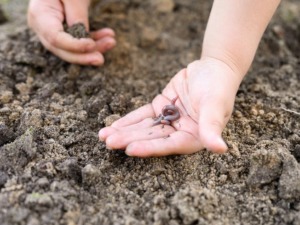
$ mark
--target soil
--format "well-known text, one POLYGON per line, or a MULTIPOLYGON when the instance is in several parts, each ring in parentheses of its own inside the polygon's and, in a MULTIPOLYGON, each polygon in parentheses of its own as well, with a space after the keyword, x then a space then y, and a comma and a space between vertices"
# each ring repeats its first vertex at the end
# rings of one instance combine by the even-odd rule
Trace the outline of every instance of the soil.
POLYGON ((79 39, 82 38, 88 38, 89 36, 89 34, 86 29, 84 24, 82 23, 77 23, 71 26, 72 27, 67 27, 66 23, 65 25, 66 27, 66 32, 70 34, 74 37, 79 39))
MULTIPOLYGON (((115 119, 152 100, 163 88, 174 74, 190 62, 198 58, 201 51, 201 44, 211 5, 209 1, 190 0, 186 1, 175 0, 153 1, 131 0, 105 0, 100 2, 94 1, 91 14, 91 28, 110 27, 116 30, 118 46, 106 55, 105 66, 98 68, 73 65, 64 62, 45 50, 36 37, 24 24, 25 15, 21 14, 23 25, 17 29, 7 29, 5 36, 1 35, 0 57, 0 224, 37 225, 72 224, 156 224, 188 225, 205 224, 300 224, 300 54, 300 21, 297 17, 300 13, 300 1, 283 1, 263 37, 252 67, 237 93, 234 112, 223 134, 230 151, 222 156, 203 151, 191 155, 144 159, 128 157, 121 151, 109 151, 97 138, 98 130, 115 119)), ((10 7, 2 7, 7 11, 10 7)))
POLYGON ((8 21, 7 20, 5 13, 4 13, 2 8, 0 4, 0 25, 8 21))

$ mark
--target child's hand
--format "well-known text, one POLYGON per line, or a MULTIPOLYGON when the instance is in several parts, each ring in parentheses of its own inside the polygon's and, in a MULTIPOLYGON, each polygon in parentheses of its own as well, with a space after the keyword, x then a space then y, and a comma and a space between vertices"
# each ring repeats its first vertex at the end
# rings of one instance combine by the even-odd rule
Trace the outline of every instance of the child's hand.
POLYGON ((63 23, 65 19, 69 27, 73 25, 73 24, 81 22, 89 29, 88 24, 88 14, 89 0, 31 0, 29 5, 28 14, 28 24, 37 34, 43 45, 50 51, 59 57, 71 63, 99 66, 104 63, 104 58, 102 54, 115 46, 116 42, 114 38, 114 31, 108 28, 102 29, 91 33, 91 38, 85 38, 77 39, 64 32, 63 23))
POLYGON ((224 153, 227 147, 221 136, 221 134, 231 115, 237 90, 252 61, 260 39, 267 25, 280 1, 276 0, 265 1, 255 0, 244 0, 237 5, 235 0, 214 0, 214 2, 206 30, 202 49, 201 60, 193 62, 185 69, 179 72, 170 82, 163 91, 162 95, 157 96, 152 103, 138 109, 117 121, 109 127, 100 130, 99 139, 105 141, 108 148, 115 149, 126 149, 127 155, 144 157, 151 156, 160 156, 174 154, 189 154, 205 148, 214 152, 224 153), (157 117, 164 106, 169 104, 174 97, 178 97, 176 104, 180 110, 181 116, 179 120, 172 123, 172 126, 166 125, 162 129, 162 125, 153 126, 153 117, 157 117))
POLYGON ((226 151, 227 147, 221 136, 221 134, 231 115, 234 103, 235 95, 241 81, 240 77, 227 65, 223 62, 212 58, 206 58, 194 62, 174 76, 162 93, 155 98, 152 103, 144 106, 132 112, 115 122, 109 127, 103 128, 99 133, 99 139, 105 141, 108 149, 126 149, 126 155, 144 157, 155 156, 161 156, 173 154, 188 154, 193 153, 205 148, 214 152, 221 153, 226 151), (181 116, 179 120, 172 123, 172 126, 166 125, 159 125, 153 126, 153 118, 158 116, 165 105, 170 105, 170 100, 177 96, 178 98, 175 105, 179 108, 181 116))

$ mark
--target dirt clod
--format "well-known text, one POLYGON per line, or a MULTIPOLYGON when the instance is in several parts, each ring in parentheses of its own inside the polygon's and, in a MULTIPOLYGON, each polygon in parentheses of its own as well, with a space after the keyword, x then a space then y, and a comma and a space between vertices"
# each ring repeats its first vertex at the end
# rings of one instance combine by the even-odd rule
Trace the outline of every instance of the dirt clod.
POLYGON ((248 184, 252 186, 260 185, 269 183, 276 179, 280 177, 282 169, 282 160, 279 154, 275 152, 268 150, 261 150, 257 152, 256 152, 251 156, 250 163, 250 172, 248 178, 248 184))
POLYGON ((287 155, 284 159, 283 164, 283 168, 279 183, 279 195, 284 199, 295 201, 299 201, 300 199, 300 166, 293 156, 289 155, 287 155))
POLYGON ((88 186, 93 185, 95 185, 99 180, 101 176, 98 169, 94 166, 90 164, 87 164, 82 170, 82 179, 84 184, 88 186))
POLYGON ((106 126, 110 126, 112 123, 121 118, 122 117, 118 114, 113 114, 111 115, 106 117, 104 121, 105 125, 106 126))
POLYGON ((0 148, 0 170, 5 171, 9 171, 13 173, 22 173, 23 170, 26 165, 35 157, 36 153, 35 133, 33 129, 29 129, 21 136, 14 141, 14 142, 7 144, 0 148))
POLYGON ((4 186, 6 182, 9 178, 9 177, 6 172, 2 171, 0 171, 0 190, 3 186, 4 188, 4 186))
POLYGON ((87 38, 89 37, 89 33, 88 33, 84 24, 82 23, 77 23, 75 24, 70 27, 66 29, 66 32, 70 34, 74 37, 79 39, 82 38, 87 38))
POLYGON ((15 133, 8 127, 6 125, 0 124, 0 147, 5 144, 14 140, 15 136, 15 133))

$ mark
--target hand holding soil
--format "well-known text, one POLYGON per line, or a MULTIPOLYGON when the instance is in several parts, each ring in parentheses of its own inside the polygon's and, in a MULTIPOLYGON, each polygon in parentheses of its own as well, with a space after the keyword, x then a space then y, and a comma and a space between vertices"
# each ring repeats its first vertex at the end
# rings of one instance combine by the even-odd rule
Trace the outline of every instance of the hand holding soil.
POLYGON ((82 38, 78 39, 73 37, 65 32, 64 33, 63 23, 65 19, 69 27, 77 23, 83 23, 89 31, 88 22, 88 13, 89 1, 83 0, 62 0, 64 1, 56 0, 45 0, 41 1, 37 0, 31 0, 28 11, 28 25, 34 30, 45 47, 54 54, 66 61, 78 64, 99 66, 104 63, 103 53, 111 49, 115 46, 116 42, 114 38, 115 34, 114 31, 108 28, 101 29, 90 34, 91 38, 82 38))
POLYGON ((107 147, 111 149, 126 149, 126 153, 131 156, 147 157, 152 156, 161 156, 173 154, 190 154, 205 148, 214 152, 222 153, 226 151, 227 147, 221 136, 221 134, 230 117, 233 107, 235 94, 239 85, 236 74, 225 64, 214 59, 203 59, 192 63, 185 69, 176 74, 160 95, 155 98, 152 103, 144 106, 130 113, 114 123, 109 127, 102 129, 99 133, 99 138, 106 142, 107 147), (170 101, 174 96, 178 96, 176 103, 181 115, 179 120, 175 121, 170 125, 161 125, 153 126, 153 118, 158 116, 165 105, 170 105, 170 101))

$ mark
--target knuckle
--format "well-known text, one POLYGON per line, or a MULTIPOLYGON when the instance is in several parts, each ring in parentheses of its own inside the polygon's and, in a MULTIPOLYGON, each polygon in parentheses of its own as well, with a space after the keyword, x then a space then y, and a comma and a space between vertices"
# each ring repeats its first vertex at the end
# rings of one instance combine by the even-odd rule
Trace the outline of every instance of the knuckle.
POLYGON ((89 46, 86 44, 80 44, 78 47, 81 52, 84 53, 89 52, 89 46))

